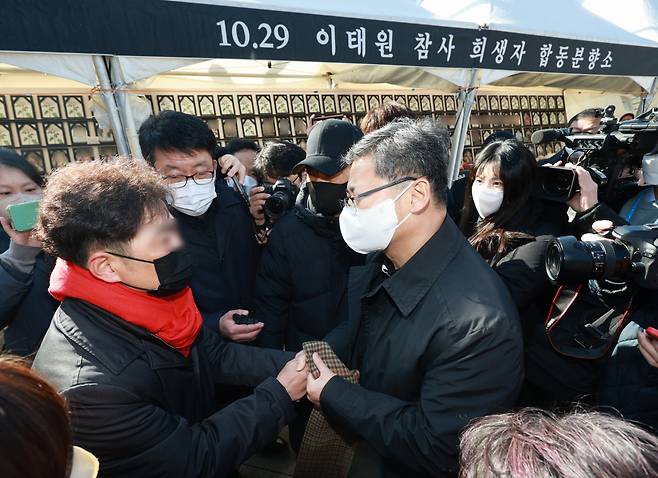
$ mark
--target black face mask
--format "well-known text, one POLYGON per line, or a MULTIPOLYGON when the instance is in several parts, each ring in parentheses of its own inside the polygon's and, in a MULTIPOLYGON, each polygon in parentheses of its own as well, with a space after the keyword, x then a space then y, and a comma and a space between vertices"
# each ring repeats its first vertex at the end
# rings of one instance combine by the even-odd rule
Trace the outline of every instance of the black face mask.
POLYGON ((334 216, 340 213, 342 209, 341 202, 346 196, 347 183, 338 184, 323 182, 316 182, 310 181, 307 185, 311 202, 317 213, 327 216, 334 216))
POLYGON ((109 254, 119 257, 139 262, 153 264, 160 284, 158 288, 154 290, 145 289, 125 283, 127 286, 146 291, 151 295, 158 297, 163 297, 175 294, 190 285, 193 263, 191 254, 184 248, 170 252, 170 253, 153 261, 149 261, 112 252, 106 251, 109 254))

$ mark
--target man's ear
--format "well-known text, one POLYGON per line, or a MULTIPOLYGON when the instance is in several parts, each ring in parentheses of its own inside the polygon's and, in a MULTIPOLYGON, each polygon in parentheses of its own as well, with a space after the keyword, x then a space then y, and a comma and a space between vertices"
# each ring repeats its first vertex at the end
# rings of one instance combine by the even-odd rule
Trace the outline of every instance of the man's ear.
POLYGON ((411 189, 411 205, 410 212, 413 214, 419 214, 426 210, 432 200, 432 191, 430 185, 426 178, 421 178, 411 189))
POLYGON ((92 253, 89 258, 87 264, 88 269, 94 277, 108 283, 114 283, 121 282, 121 278, 117 273, 113 264, 116 264, 115 257, 102 251, 97 251, 99 252, 92 253))

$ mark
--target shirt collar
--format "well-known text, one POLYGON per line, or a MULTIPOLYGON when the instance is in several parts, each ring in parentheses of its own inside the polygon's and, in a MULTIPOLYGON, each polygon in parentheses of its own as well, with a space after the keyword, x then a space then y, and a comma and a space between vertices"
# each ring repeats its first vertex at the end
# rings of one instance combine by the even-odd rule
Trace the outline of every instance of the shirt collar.
POLYGON ((377 284, 365 295, 370 298, 375 295, 383 288, 387 293, 403 316, 407 317, 415 308, 431 287, 441 275, 448 263, 452 260, 464 243, 464 237, 450 217, 446 216, 443 224, 439 229, 401 269, 395 271, 393 266, 383 252, 378 254, 373 261, 381 265, 381 268, 374 268, 375 274, 381 274, 385 277, 383 281, 377 284))

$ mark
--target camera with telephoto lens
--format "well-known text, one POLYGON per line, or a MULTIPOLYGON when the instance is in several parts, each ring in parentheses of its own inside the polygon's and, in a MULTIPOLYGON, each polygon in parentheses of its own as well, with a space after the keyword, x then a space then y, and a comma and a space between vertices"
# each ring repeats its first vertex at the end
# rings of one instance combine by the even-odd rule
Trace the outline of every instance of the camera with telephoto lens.
POLYGON ((631 282, 640 287, 650 289, 658 289, 658 263, 655 258, 658 251, 658 224, 638 226, 617 226, 611 233, 612 239, 604 239, 592 241, 579 241, 573 236, 560 237, 552 240, 547 249, 545 265, 548 277, 553 283, 569 286, 577 285, 592 279, 598 279, 627 282, 631 282))
MULTIPOLYGON (((634 172, 641 167, 643 156, 658 154, 658 108, 648 111, 634 120, 618 123, 614 115, 615 107, 611 104, 604 111, 599 130, 596 134, 584 133, 575 133, 567 128, 535 131, 532 136, 532 143, 539 144, 561 140, 565 145, 564 155, 566 162, 585 167, 599 187, 599 198, 613 209, 620 209, 624 202, 637 192, 638 180, 634 172)), ((553 201, 566 202, 580 190, 576 172, 569 168, 559 167, 538 167, 536 191, 540 197, 553 201)))
POLYGON ((287 178, 279 178, 273 186, 265 186, 265 192, 271 195, 264 204, 264 212, 267 218, 271 221, 276 221, 294 206, 296 198, 300 189, 287 178))

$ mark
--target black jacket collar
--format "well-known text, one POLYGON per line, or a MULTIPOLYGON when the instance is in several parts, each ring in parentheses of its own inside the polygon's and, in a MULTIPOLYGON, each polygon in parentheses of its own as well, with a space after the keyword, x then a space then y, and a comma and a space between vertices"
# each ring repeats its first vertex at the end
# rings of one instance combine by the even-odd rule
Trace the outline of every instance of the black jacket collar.
MULTIPOLYGON (((439 229, 403 267, 395 272, 378 284, 367 293, 365 297, 373 297, 381 288, 385 290, 403 316, 407 318, 441 275, 442 272, 464 244, 465 239, 450 217, 446 216, 444 223, 439 229)), ((379 252, 372 258, 371 273, 376 274, 384 266, 389 272, 394 270, 392 265, 383 252, 379 252)))
POLYGON ((140 356, 145 355, 149 364, 152 369, 180 367, 191 366, 190 361, 179 352, 154 335, 142 328, 129 323, 91 304, 75 299, 66 299, 61 305, 53 320, 57 328, 69 339, 91 355, 103 365, 115 374, 119 374, 131 363, 140 356))

